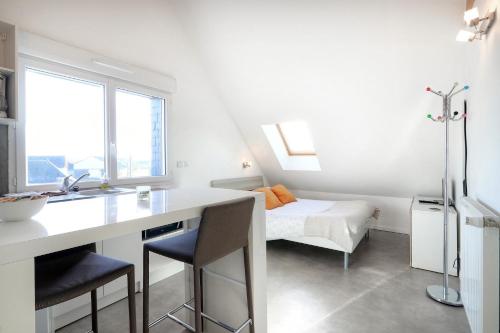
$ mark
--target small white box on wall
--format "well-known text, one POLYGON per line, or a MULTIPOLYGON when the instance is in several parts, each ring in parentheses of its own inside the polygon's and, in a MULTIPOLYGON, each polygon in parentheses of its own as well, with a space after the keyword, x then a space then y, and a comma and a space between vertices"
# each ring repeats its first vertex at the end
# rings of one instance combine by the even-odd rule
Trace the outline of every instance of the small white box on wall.
MULTIPOLYGON (((444 206, 436 204, 425 203, 421 203, 420 200, 435 200, 439 198, 418 197, 414 197, 411 208, 411 267, 442 273, 443 273, 443 229, 444 231, 443 216, 444 206)), ((453 207, 449 207, 449 213, 448 236, 448 260, 449 274, 454 276, 458 275, 457 265, 456 261, 458 252, 457 217, 457 212, 453 207)))

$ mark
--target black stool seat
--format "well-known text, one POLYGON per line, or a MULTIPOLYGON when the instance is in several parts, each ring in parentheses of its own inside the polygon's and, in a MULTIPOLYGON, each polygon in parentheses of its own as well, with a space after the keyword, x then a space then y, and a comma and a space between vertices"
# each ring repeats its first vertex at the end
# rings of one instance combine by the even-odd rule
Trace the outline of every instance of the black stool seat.
POLYGON ((44 258, 36 261, 36 277, 35 281, 36 289, 35 297, 36 303, 36 309, 42 309, 74 298, 89 292, 134 270, 133 264, 100 255, 90 251, 82 251, 58 257, 57 256, 44 258))
POLYGON ((177 236, 156 241, 144 244, 144 248, 152 252, 189 264, 193 264, 196 245, 197 240, 198 236, 198 229, 194 229, 194 230, 181 234, 177 236))

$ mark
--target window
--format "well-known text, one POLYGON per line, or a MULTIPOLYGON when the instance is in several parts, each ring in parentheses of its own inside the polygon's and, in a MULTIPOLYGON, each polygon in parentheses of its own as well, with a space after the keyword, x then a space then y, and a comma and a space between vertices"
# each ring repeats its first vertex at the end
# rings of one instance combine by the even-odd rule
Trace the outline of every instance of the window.
POLYGON ((19 157, 22 161, 19 173, 24 180, 19 184, 21 190, 28 188, 50 189, 59 184, 66 175, 78 176, 88 173, 89 177, 82 179, 82 187, 96 186, 102 178, 108 178, 111 184, 130 184, 144 182, 165 181, 167 176, 166 135, 166 94, 152 89, 107 78, 99 75, 57 65, 25 59, 21 80, 24 86, 21 97, 24 132, 20 131, 19 139, 21 146, 19 157))
POLYGON ((316 155, 316 154, 312 140, 309 130, 304 122, 283 122, 285 123, 276 124, 276 126, 287 151, 289 156, 316 155))
POLYGON ((307 124, 303 122, 283 122, 285 123, 261 125, 264 133, 276 158, 283 170, 306 171, 321 171, 320 165, 307 124))
POLYGON ((90 173, 89 180, 98 180, 105 176, 105 90, 103 85, 91 82, 71 78, 28 68, 26 72, 25 99, 25 112, 26 118, 25 127, 26 141, 27 185, 58 183, 67 175, 71 174, 77 177, 85 173, 90 173))
POLYGON ((164 119, 164 101, 160 98, 139 94, 124 90, 118 89, 116 92, 116 128, 117 170, 118 178, 157 176, 161 176, 165 175, 164 119))

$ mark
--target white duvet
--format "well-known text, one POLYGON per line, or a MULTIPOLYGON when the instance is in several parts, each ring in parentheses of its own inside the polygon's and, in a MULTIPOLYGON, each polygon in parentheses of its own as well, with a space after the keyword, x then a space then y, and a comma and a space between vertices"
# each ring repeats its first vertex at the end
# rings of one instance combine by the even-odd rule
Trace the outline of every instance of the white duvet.
POLYGON ((358 200, 350 201, 332 201, 301 199, 297 199, 297 201, 272 210, 266 210, 266 220, 267 240, 284 239, 289 238, 309 236, 321 237, 329 239, 342 246, 348 247, 351 242, 352 235, 356 234, 365 228, 374 211, 374 207, 365 201, 358 200))

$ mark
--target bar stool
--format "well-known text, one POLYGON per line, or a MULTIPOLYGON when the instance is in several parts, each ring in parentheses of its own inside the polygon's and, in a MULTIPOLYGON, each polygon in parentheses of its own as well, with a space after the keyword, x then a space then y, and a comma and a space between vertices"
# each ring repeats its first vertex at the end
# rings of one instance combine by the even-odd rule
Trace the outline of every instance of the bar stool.
POLYGON ((171 319, 193 332, 201 333, 203 329, 202 324, 202 317, 233 333, 240 333, 246 326, 250 325, 250 332, 254 333, 253 319, 254 321, 248 240, 248 234, 255 200, 254 197, 234 202, 205 208, 203 212, 199 228, 189 231, 178 236, 144 244, 144 265, 143 310, 143 333, 148 333, 150 328, 166 318, 171 319), (239 328, 233 328, 202 312, 203 301, 202 280, 202 268, 207 265, 239 249, 243 249, 248 313, 248 318, 239 328), (189 264, 193 266, 194 280, 194 298, 149 324, 149 252, 151 252, 189 264), (195 313, 195 328, 173 315, 183 307, 195 313), (194 300, 194 309, 190 304, 194 300))
POLYGON ((128 289, 129 321, 130 333, 136 333, 135 287, 134 268, 133 264, 96 254, 96 245, 94 243, 42 256, 35 258, 35 298, 36 310, 40 310, 75 298, 89 292, 91 293, 92 331, 88 332, 98 333, 97 293, 96 289, 122 276, 127 275, 128 289))

